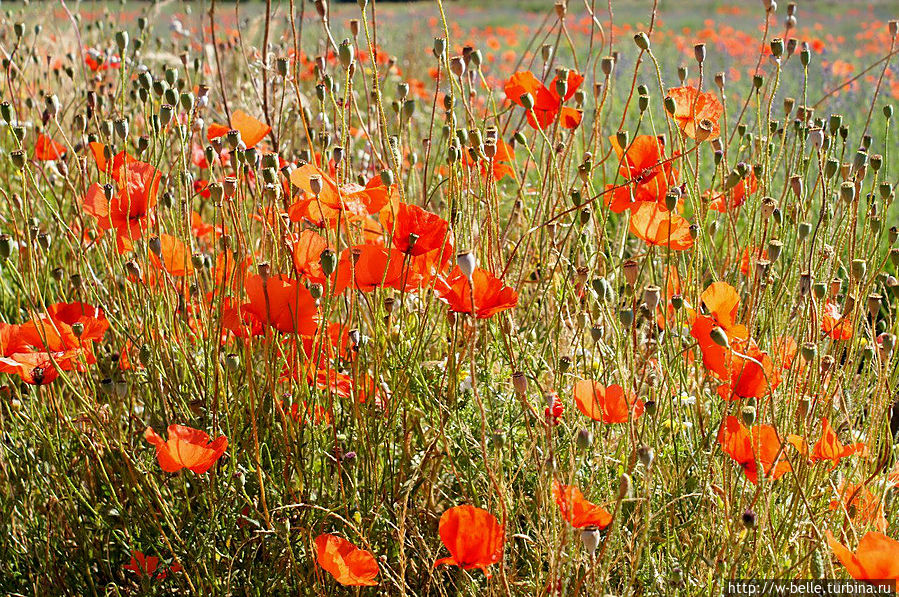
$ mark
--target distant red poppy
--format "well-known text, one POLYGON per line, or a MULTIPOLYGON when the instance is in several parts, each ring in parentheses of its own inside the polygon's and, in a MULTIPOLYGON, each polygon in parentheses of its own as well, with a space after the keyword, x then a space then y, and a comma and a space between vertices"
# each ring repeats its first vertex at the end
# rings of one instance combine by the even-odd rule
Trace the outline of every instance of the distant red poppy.
POLYGON ((759 475, 770 476, 775 481, 791 469, 790 463, 783 458, 782 443, 774 428, 769 425, 756 425, 747 429, 736 416, 728 416, 722 423, 718 433, 717 440, 723 451, 742 467, 745 475, 750 482, 757 484, 759 475))
POLYGON ((854 579, 866 581, 893 581, 883 585, 895 590, 899 589, 899 547, 899 543, 880 532, 869 532, 860 540, 857 550, 853 553, 834 538, 831 532, 827 530, 826 535, 829 546, 848 572, 854 579))
POLYGON ((420 280, 418 270, 407 261, 406 255, 397 250, 369 244, 347 248, 342 252, 337 268, 334 286, 334 292, 338 294, 349 288, 363 292, 372 292, 378 288, 392 288, 410 291, 416 289, 420 280))
POLYGON ((181 571, 182 567, 178 564, 173 562, 169 567, 159 567, 160 559, 154 556, 146 556, 141 552, 137 550, 132 550, 130 563, 123 566, 123 569, 131 571, 141 577, 155 578, 157 580, 164 580, 167 576, 168 572, 176 573, 181 571))
POLYGON ((220 436, 213 441, 207 433, 190 427, 179 425, 168 425, 168 440, 163 440, 151 427, 147 427, 144 434, 145 439, 156 447, 157 458, 163 471, 168 472, 177 472, 184 467, 198 474, 205 474, 224 453, 228 445, 228 439, 224 436, 220 436))
POLYGON ((628 393, 618 384, 614 384, 607 387, 600 382, 591 380, 580 380, 574 386, 573 393, 578 409, 586 416, 594 420, 610 424, 627 422, 632 418, 637 420, 644 412, 644 402, 632 394, 628 393))
POLYGON ((42 133, 37 136, 34 151, 34 159, 41 161, 46 161, 57 160, 63 157, 67 150, 66 146, 54 140, 42 133))
POLYGON ((700 92, 692 86, 687 86, 669 89, 667 96, 673 99, 675 103, 675 112, 670 115, 677 123, 678 127, 690 138, 697 139, 697 128, 703 120, 708 120, 711 130, 708 139, 714 139, 720 136, 720 126, 719 121, 723 113, 723 107, 715 95, 711 92, 700 92))
POLYGON ((848 483, 841 481, 838 487, 838 499, 832 500, 829 505, 830 510, 844 513, 857 527, 865 527, 870 526, 881 532, 886 532, 888 526, 885 514, 884 499, 870 491, 866 485, 848 483))
POLYGON ((207 137, 210 141, 225 135, 232 129, 240 132, 243 143, 248 147, 254 147, 268 135, 271 130, 269 126, 239 109, 231 113, 230 127, 214 123, 209 125, 207 133, 207 137))
POLYGON ((722 192, 712 196, 709 206, 710 209, 721 213, 725 213, 729 210, 735 209, 745 203, 747 198, 758 190, 758 182, 754 173, 750 171, 749 175, 745 178, 739 181, 735 187, 727 191, 722 192))
POLYGON ((646 243, 652 245, 666 247, 676 251, 687 250, 693 246, 694 240, 690 232, 690 224, 684 217, 677 213, 668 211, 665 207, 657 203, 644 202, 633 209, 630 219, 630 231, 646 243))
POLYGON ((194 270, 189 248, 182 241, 168 234, 161 234, 159 238, 161 250, 158 256, 153 251, 149 251, 149 258, 152 264, 159 270, 164 270, 173 276, 180 277, 186 276, 192 274, 194 270))
POLYGON ((612 520, 612 515, 602 507, 585 499, 582 493, 577 487, 561 484, 558 480, 553 480, 553 495, 564 519, 575 528, 582 528, 590 526, 603 529, 609 525, 612 520))
POLYGON ((326 239, 315 231, 310 229, 305 229, 289 238, 288 242, 291 252, 295 274, 300 277, 316 283, 323 283, 325 278, 321 265, 321 253, 329 247, 326 239))
POLYGON ((822 329, 825 334, 836 340, 847 340, 853 337, 853 329, 851 319, 847 316, 843 314, 839 305, 833 302, 828 301, 825 305, 822 320, 822 329))
POLYGON ((560 127, 571 129, 575 128, 581 123, 582 113, 572 108, 563 106, 564 102, 570 99, 584 80, 583 76, 573 70, 568 72, 566 93, 564 98, 560 96, 557 90, 558 74, 552 81, 548 87, 543 85, 531 72, 527 71, 518 72, 512 75, 506 83, 504 88, 506 96, 515 104, 524 107, 521 98, 526 92, 533 96, 534 104, 533 111, 527 113, 527 120, 534 129, 547 129, 558 119, 560 127))
POLYGON ((484 319, 489 318, 498 313, 515 307, 518 302, 518 294, 513 288, 504 285, 502 281, 483 268, 475 268, 470 281, 456 265, 446 278, 439 277, 436 283, 435 290, 439 298, 448 304, 452 312, 471 314, 473 309, 477 319, 484 319), (472 300, 472 286, 474 291, 472 300))
POLYGON ((482 509, 469 505, 460 505, 445 511, 441 517, 439 525, 439 533, 442 541, 452 556, 439 559, 435 562, 435 567, 444 564, 454 565, 466 569, 479 568, 490 578, 488 567, 502 560, 504 541, 504 529, 493 515, 482 509))
POLYGON ((376 586, 378 583, 376 579, 379 569, 375 557, 368 551, 359 548, 343 538, 329 534, 320 534, 315 540, 318 565, 331 574, 337 582, 345 586, 376 586))

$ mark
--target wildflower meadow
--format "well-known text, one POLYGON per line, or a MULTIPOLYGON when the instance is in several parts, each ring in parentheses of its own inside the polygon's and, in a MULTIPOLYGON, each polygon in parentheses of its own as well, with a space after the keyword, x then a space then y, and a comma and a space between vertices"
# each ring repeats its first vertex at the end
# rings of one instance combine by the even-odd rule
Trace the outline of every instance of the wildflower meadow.
POLYGON ((780 595, 759 579, 857 591, 789 594, 891 594, 899 581, 899 211, 899 55, 899 6, 895 1, 509 0, 426 0, 419 2, 296 0, 47 1, 0 4, 0 595, 106 595, 665 596, 780 595))

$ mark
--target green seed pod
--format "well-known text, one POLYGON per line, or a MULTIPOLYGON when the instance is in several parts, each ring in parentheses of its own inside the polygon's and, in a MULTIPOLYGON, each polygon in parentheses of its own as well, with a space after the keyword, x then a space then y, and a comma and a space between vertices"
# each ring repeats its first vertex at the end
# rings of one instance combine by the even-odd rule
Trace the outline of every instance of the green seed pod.
POLYGON ((638 48, 645 51, 649 49, 650 44, 650 40, 645 32, 640 32, 634 35, 634 41, 638 48))
POLYGON ((115 34, 115 41, 118 48, 121 53, 124 53, 129 44, 129 36, 127 31, 121 30, 115 34))
POLYGON ((354 62, 354 47, 349 39, 344 39, 340 44, 338 50, 338 54, 340 61, 344 68, 349 68, 354 62))
POLYGON ((9 234, 0 234, 0 260, 6 261, 10 257, 12 249, 12 240, 9 234))
POLYGON ((325 275, 325 276, 329 276, 336 270, 337 264, 337 254, 330 249, 325 249, 320 256, 320 264, 325 275))
POLYGON ((744 406, 741 410, 741 417, 745 425, 750 426, 754 425, 756 418, 756 408, 753 406, 744 406))
POLYGON ((882 110, 884 117, 888 120, 892 119, 893 111, 893 106, 891 105, 885 105, 882 110))

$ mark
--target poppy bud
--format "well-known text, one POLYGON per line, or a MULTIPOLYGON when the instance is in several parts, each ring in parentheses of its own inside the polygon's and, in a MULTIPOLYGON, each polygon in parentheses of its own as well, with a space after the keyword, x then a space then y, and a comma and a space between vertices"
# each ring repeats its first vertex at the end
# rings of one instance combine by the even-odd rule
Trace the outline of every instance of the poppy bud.
POLYGON ((720 327, 715 326, 710 332, 710 338, 718 345, 724 348, 729 348, 729 340, 724 330, 720 327))
MULTIPOLYGON (((134 281, 139 281, 142 279, 140 267, 135 260, 127 260, 124 265, 127 276, 134 281)), ((80 287, 81 281, 80 275, 75 274, 70 277, 70 280, 75 288, 80 287), (76 280, 76 275, 77 277, 77 283, 76 280)))
POLYGON ((638 48, 645 51, 649 49, 650 43, 648 36, 645 32, 640 32, 634 35, 634 41, 638 48))
POLYGON ((457 264, 463 274, 471 281, 476 265, 476 256, 470 251, 457 253, 457 264))
POLYGON ((595 552, 599 544, 600 534, 599 529, 594 526, 589 526, 582 529, 580 533, 580 538, 585 549, 591 558, 595 557, 595 552))
POLYGON ((530 112, 534 107, 534 98, 530 93, 526 92, 519 97, 519 101, 522 106, 526 111, 530 112))
POLYGON ((234 353, 228 353, 225 357, 225 363, 226 369, 232 372, 237 372, 240 367, 240 359, 238 355, 234 353))
POLYGON ((623 500, 629 498, 632 494, 633 485, 631 475, 625 473, 620 476, 619 480, 618 491, 618 499, 623 500))
POLYGON ((619 309, 618 316, 620 322, 625 328, 630 328, 634 321, 635 317, 633 310, 629 308, 626 307, 619 309))
POLYGON ((865 277, 867 270, 867 265, 865 260, 861 259, 854 259, 851 264, 851 273, 853 278, 857 281, 862 279, 865 277))
POLYGON ((330 249, 324 249, 320 256, 320 264, 325 276, 330 276, 335 270, 337 266, 337 256, 335 252, 330 249))
POLYGON ((647 445, 643 445, 638 448, 637 453, 639 459, 642 464, 647 468, 651 466, 654 460, 654 452, 653 448, 647 445))
POLYGON ((0 259, 5 261, 10 257, 12 248, 12 241, 10 235, 5 233, 0 235, 0 259))
POLYGON ((649 102, 649 97, 646 95, 640 95, 638 98, 638 108, 641 113, 645 112, 648 108, 649 102))
POLYGON ((750 509, 746 509, 742 515, 741 519, 743 524, 746 529, 750 530, 754 530, 757 525, 757 517, 754 511, 750 509))
POLYGON ((815 359, 817 355, 817 347, 815 343, 811 342, 806 342, 801 345, 800 349, 800 353, 803 359, 807 362, 809 362, 815 359))

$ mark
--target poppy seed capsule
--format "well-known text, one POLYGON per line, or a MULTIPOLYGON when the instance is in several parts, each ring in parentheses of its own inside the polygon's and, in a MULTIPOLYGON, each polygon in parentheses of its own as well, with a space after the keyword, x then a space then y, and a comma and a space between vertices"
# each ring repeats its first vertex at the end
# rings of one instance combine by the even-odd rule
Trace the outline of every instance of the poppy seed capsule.
POLYGON ((767 249, 768 258, 772 263, 777 261, 782 252, 783 244, 779 239, 771 239, 768 244, 767 249))
POLYGON ((517 371, 513 373, 512 378, 513 387, 516 393, 523 396, 527 393, 528 386, 528 382, 526 377, 523 372, 517 371))
POLYGON ((754 511, 750 509, 744 511, 741 517, 742 522, 745 528, 752 530, 756 528, 757 524, 757 517, 754 511))
POLYGON ((11 152, 10 154, 10 158, 14 167, 20 170, 24 169, 26 161, 26 155, 24 150, 19 149, 11 152))
POLYGON ((729 348, 729 340, 727 336, 725 331, 720 327, 716 327, 712 328, 709 334, 711 339, 718 345, 724 348, 729 348))
POLYGON ((867 265, 865 260, 861 259, 856 259, 852 261, 851 268, 851 273, 853 278, 857 281, 861 280, 865 277, 867 270, 867 265))
POLYGON ((627 259, 622 265, 622 272, 629 287, 633 287, 635 284, 639 273, 638 264, 634 259, 627 259))
POLYGON ((465 72, 465 62, 462 56, 455 56, 450 59, 450 71, 457 77, 461 77, 465 72))
POLYGON ((660 300, 660 287, 653 285, 651 285, 644 288, 643 301, 646 307, 650 311, 654 311, 658 305, 660 300))
POLYGON ((12 246, 12 241, 10 235, 5 233, 0 235, 0 259, 5 260, 9 258, 11 254, 12 246))
POLYGON ((618 492, 617 494, 619 499, 622 500, 629 498, 632 494, 633 485, 631 476, 627 473, 623 473, 619 479, 618 492))
POLYGON ((706 45, 703 43, 698 43, 694 45, 694 56, 698 64, 703 64, 706 57, 706 45))

